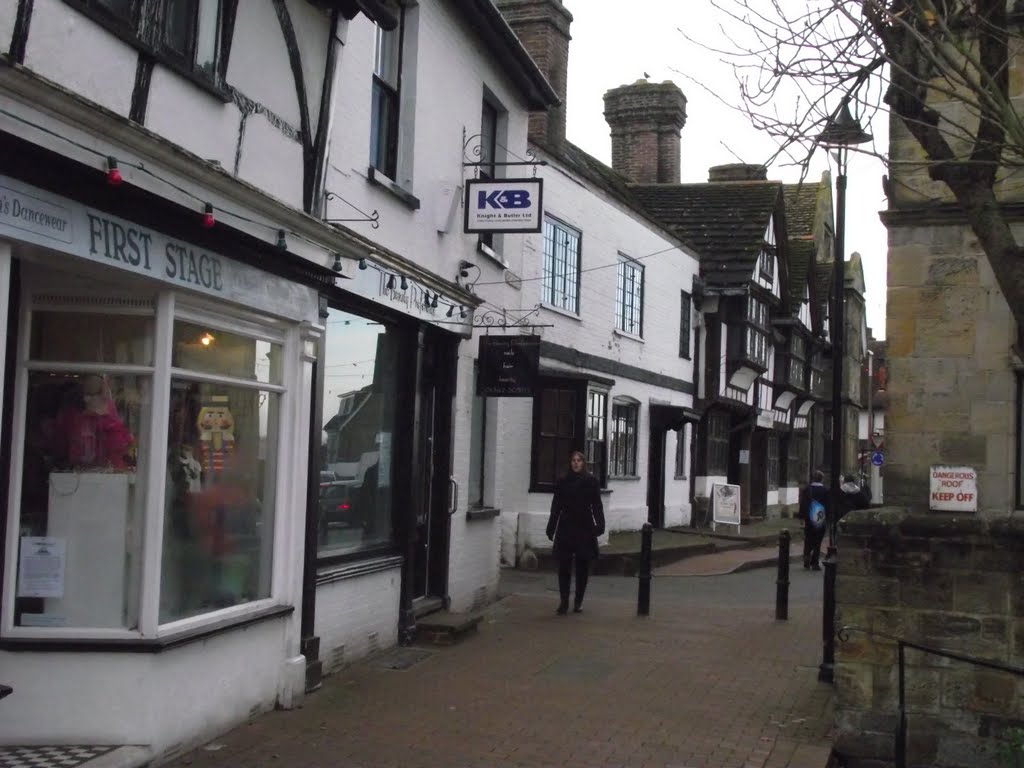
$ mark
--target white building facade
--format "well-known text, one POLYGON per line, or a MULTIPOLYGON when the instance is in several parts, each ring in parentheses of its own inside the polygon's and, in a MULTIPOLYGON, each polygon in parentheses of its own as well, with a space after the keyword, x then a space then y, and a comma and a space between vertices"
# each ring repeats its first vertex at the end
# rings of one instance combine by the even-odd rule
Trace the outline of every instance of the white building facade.
POLYGON ((460 234, 465 136, 492 124, 506 146, 525 146, 527 110, 556 100, 549 86, 489 4, 201 0, 181 2, 7 1, 0 4, 0 134, 0 314, 5 339, 0 483, 6 496, 0 602, 0 682, 14 687, 0 720, 0 743, 141 744, 146 756, 170 756, 265 709, 293 706, 324 669, 413 636, 417 613, 444 605, 462 611, 496 593, 499 523, 494 516, 467 514, 468 420, 455 403, 469 401, 475 346, 467 342, 479 299, 459 281, 459 262, 477 253, 477 237, 460 234))
MULTIPOLYGON (((689 524, 692 497, 690 440, 695 419, 691 290, 700 266, 694 253, 644 212, 627 188, 626 179, 566 140, 564 95, 571 15, 558 0, 501 0, 499 8, 563 99, 562 105, 531 116, 530 137, 536 159, 547 163, 535 172, 544 179, 544 221, 541 231, 526 239, 513 269, 520 279, 513 294, 504 286, 503 302, 517 302, 523 332, 540 338, 540 376, 532 400, 503 399, 492 405, 496 452, 492 474, 496 504, 502 511, 502 562, 516 563, 526 549, 543 550, 551 546, 544 534, 555 481, 567 472, 570 451, 584 451, 590 471, 602 483, 607 531, 637 530, 648 520, 657 527, 689 524)), ((676 137, 685 114, 678 114, 676 137)))

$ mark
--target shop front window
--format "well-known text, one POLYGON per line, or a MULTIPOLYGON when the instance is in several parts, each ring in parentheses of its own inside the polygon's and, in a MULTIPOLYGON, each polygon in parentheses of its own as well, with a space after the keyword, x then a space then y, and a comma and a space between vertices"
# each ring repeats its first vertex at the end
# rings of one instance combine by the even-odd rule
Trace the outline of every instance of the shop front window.
POLYGON ((161 574, 160 623, 166 623, 270 596, 274 499, 279 394, 261 389, 221 383, 198 382, 177 376, 172 378, 168 432, 168 477, 161 574))
POLYGON ((23 421, 15 429, 21 434, 19 504, 14 624, 18 627, 133 629, 139 625, 141 542, 146 492, 147 445, 152 408, 152 375, 136 369, 151 364, 152 303, 139 301, 139 313, 90 312, 74 308, 44 308, 32 314, 29 323, 29 347, 23 381, 24 400, 23 421))
POLYGON ((323 428, 321 437, 320 482, 317 504, 318 556, 325 557, 347 555, 389 547, 393 541, 392 469, 395 435, 397 388, 402 379, 398 328, 332 308, 327 319, 327 334, 324 374, 323 428))
POLYGON ((271 598, 282 399, 284 395, 284 335, 281 324, 198 309, 173 296, 129 292, 120 284, 100 282, 26 266, 22 318, 25 330, 15 388, 11 487, 16 513, 6 560, 13 568, 5 625, 17 636, 37 635, 107 639, 155 635, 198 627, 197 617, 271 598), (61 283, 45 295, 32 287, 61 283))

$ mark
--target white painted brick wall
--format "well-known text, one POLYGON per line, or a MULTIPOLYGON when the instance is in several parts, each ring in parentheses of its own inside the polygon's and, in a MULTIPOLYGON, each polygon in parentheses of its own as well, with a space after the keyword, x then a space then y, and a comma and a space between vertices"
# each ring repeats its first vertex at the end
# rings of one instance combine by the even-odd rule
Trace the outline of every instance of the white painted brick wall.
MULTIPOLYGON (((534 331, 553 343, 682 380, 693 382, 693 362, 679 357, 680 291, 690 292, 699 265, 691 255, 679 249, 667 236, 598 190, 588 189, 570 172, 553 165, 543 169, 546 211, 581 231, 582 270, 579 318, 542 308, 534 322, 552 325, 534 331), (619 253, 638 259, 645 269, 644 339, 638 340, 615 332, 615 294, 619 253)), ((545 534, 551 494, 529 493, 533 414, 531 401, 520 402, 503 400, 497 414, 497 485, 500 489, 502 562, 511 563, 528 546, 540 549, 551 547, 545 534)), ((641 403, 638 428, 637 473, 642 479, 610 480, 604 502, 608 531, 637 530, 647 519, 647 478, 650 402, 692 407, 693 397, 678 391, 627 379, 622 375, 593 372, 597 378, 616 380, 609 394, 609 411, 616 395, 633 398, 641 403)), ((529 309, 541 303, 542 235, 525 236, 521 253, 523 288, 517 298, 522 308, 529 309)), ((681 524, 690 520, 688 481, 674 479, 675 441, 671 435, 666 446, 666 524, 681 524)), ((541 360, 550 369, 567 368, 563 363, 541 360)))
POLYGON ((396 646, 398 639, 398 613, 401 578, 400 569, 396 568, 324 584, 317 588, 316 601, 315 634, 320 637, 320 656, 326 672, 335 671, 342 664, 354 661, 378 650, 396 646))

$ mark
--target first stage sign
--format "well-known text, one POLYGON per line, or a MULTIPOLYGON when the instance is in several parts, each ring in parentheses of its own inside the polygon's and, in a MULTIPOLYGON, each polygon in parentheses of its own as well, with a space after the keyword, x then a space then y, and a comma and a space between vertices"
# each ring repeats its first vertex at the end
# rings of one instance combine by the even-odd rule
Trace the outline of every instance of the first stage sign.
POLYGON ((935 511, 947 511, 976 512, 978 503, 977 480, 977 471, 972 467, 932 466, 930 470, 930 486, 929 509, 935 511))

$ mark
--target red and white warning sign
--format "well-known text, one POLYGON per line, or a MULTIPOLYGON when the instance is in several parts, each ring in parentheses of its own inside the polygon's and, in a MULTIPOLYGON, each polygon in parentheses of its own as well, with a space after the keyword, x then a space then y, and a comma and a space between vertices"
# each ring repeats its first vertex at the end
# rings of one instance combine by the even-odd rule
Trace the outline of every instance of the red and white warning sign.
POLYGON ((977 511, 977 471, 972 467, 932 466, 930 470, 930 492, 929 509, 939 511, 977 511))

